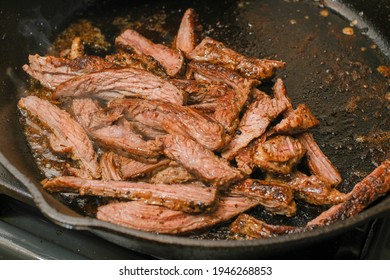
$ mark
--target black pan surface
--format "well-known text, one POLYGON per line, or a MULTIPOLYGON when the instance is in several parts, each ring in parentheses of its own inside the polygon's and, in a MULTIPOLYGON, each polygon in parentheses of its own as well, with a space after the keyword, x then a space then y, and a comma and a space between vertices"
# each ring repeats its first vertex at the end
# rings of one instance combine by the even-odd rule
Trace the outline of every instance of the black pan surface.
MULTIPOLYGON (((31 1, 22 9, 11 4, 1 4, 6 14, 2 19, 6 29, 3 35, 2 52, 8 55, 1 63, 0 138, 1 162, 30 192, 37 207, 54 222, 70 228, 90 230, 96 234, 130 249, 165 258, 236 258, 265 257, 332 236, 346 229, 385 213, 390 209, 390 196, 381 199, 371 207, 356 217, 308 232, 264 240, 248 241, 226 241, 226 223, 205 233, 182 237, 153 234, 125 228, 80 215, 76 202, 68 206, 40 189, 39 181, 42 177, 32 158, 19 123, 16 107, 17 100, 25 94, 27 76, 20 69, 31 53, 44 54, 57 35, 72 22, 82 19, 87 19, 100 28, 110 42, 119 34, 121 29, 130 25, 156 42, 169 43, 173 39, 184 10, 189 7, 195 8, 200 15, 206 34, 224 43, 237 51, 250 56, 280 59, 287 63, 286 69, 277 73, 277 77, 283 78, 290 97, 295 105, 307 103, 321 122, 321 126, 312 132, 324 152, 339 169, 344 179, 339 189, 347 193, 360 180, 385 159, 389 157, 389 81, 376 70, 379 65, 390 65, 388 44, 389 26, 371 16, 364 1, 357 1, 353 7, 329 0, 329 8, 324 2, 312 1, 261 0, 243 1, 226 1, 109 1, 101 2, 55 1, 48 7, 31 1), (350 36, 343 33, 344 27, 352 27, 354 34, 350 36), (64 9, 65 2, 69 8, 64 9)), ((299 214, 292 218, 273 216, 259 208, 249 213, 270 223, 301 226, 325 209, 299 203, 299 214)), ((390 10, 385 1, 373 1, 384 8, 390 10)), ((272 83, 260 86, 265 92, 270 90, 272 83)))

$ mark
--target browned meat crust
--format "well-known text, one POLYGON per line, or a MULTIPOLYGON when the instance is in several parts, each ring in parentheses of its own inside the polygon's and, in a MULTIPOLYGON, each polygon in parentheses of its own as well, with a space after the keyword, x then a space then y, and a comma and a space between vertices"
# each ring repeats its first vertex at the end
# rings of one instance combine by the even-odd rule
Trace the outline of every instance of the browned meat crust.
POLYGON ((115 39, 115 43, 124 46, 129 46, 138 54, 152 57, 162 65, 169 76, 173 77, 180 73, 184 63, 184 59, 180 51, 175 50, 171 49, 166 46, 159 44, 155 44, 135 31, 130 29, 128 29, 115 39))
POLYGON ((229 190, 230 193, 235 195, 252 197, 251 198, 259 201, 259 205, 263 206, 267 210, 274 214, 284 215, 291 216, 295 215, 297 209, 294 200, 293 192, 291 188, 287 185, 281 183, 273 182, 269 182, 260 180, 250 179, 246 179, 245 181, 239 184, 232 186, 229 190))
POLYGON ((42 57, 37 54, 35 55, 29 55, 29 64, 23 65, 23 70, 29 74, 32 77, 40 81, 42 85, 50 89, 55 89, 60 84, 79 75, 113 67, 113 64, 100 57, 92 56, 81 56, 71 60, 63 58, 59 58, 51 56, 42 57))
POLYGON ((343 202, 347 198, 347 194, 341 192, 331 186, 330 183, 314 175, 308 176, 298 171, 295 171, 287 175, 267 174, 266 179, 268 181, 275 182, 273 181, 281 182, 290 186, 294 191, 294 196, 298 199, 303 200, 311 204, 318 205, 322 205, 337 204, 343 202))
POLYGON ((179 184, 175 185, 157 184, 152 184, 141 182, 116 181, 89 180, 76 177, 65 176, 56 178, 43 183, 44 189, 50 192, 74 192, 83 195, 106 196, 104 197, 123 198, 133 200, 140 200, 147 204, 161 205, 173 210, 194 213, 207 211, 211 211, 214 207, 217 200, 218 194, 216 189, 202 186, 198 184, 179 184))
POLYGON ((160 100, 177 104, 183 104, 185 99, 182 92, 173 85, 154 75, 144 70, 131 68, 124 68, 122 69, 107 69, 83 75, 69 80, 59 85, 53 94, 53 98, 66 97, 79 97, 83 96, 104 94, 109 97, 113 98, 124 97, 137 97, 154 100, 160 100))
POLYGON ((82 169, 86 170, 92 178, 100 178, 100 169, 92 143, 83 128, 66 112, 60 109, 48 101, 39 98, 34 96, 29 96, 21 99, 18 103, 19 109, 26 114, 24 115, 35 117, 46 127, 52 132, 55 138, 52 138, 52 143, 55 142, 56 147, 63 146, 62 151, 66 150, 72 153, 72 159, 79 161, 82 169))
POLYGON ((314 227, 328 225, 336 221, 343 220, 359 213, 377 199, 390 191, 390 160, 386 160, 370 174, 355 186, 351 192, 348 195, 347 199, 342 203, 338 204, 323 212, 316 218, 308 223, 307 227, 314 227))
POLYGON ((230 231, 232 234, 231 238, 241 240, 239 239, 244 239, 248 240, 255 239, 275 237, 281 235, 297 232, 298 228, 290 226, 280 225, 270 225, 247 214, 240 214, 237 218, 230 226, 230 231))
POLYGON ((299 141, 289 136, 279 135, 269 139, 257 146, 256 151, 253 156, 253 160, 256 165, 260 168, 267 171, 279 173, 283 174, 287 174, 291 172, 293 167, 299 163, 302 158, 305 154, 306 150, 302 146, 299 141))
POLYGON ((288 113, 286 118, 284 119, 274 127, 270 130, 269 134, 298 134, 306 131, 311 128, 315 127, 319 125, 319 121, 313 114, 310 110, 307 105, 301 104, 293 111, 288 113))
POLYGON ((184 55, 188 57, 188 55, 195 47, 198 43, 199 39, 199 33, 203 30, 201 25, 197 14, 194 9, 190 8, 185 11, 185 12, 181 21, 180 25, 175 42, 175 48, 181 50, 184 54, 184 55))
POLYGON ((193 140, 184 136, 175 135, 177 136, 168 136, 164 138, 164 153, 170 158, 176 161, 185 167, 190 172, 197 176, 202 182, 208 183, 218 187, 226 189, 231 184, 243 177, 240 171, 237 170, 230 166, 228 162, 218 157, 212 152, 193 140))
POLYGON ((226 47, 223 43, 217 41, 207 36, 192 52, 188 54, 189 58, 196 61, 201 61, 221 65, 227 68, 238 72, 245 77, 256 79, 266 79, 272 77, 276 69, 280 68, 284 68, 285 64, 279 61, 253 58, 249 58, 237 53, 231 49, 226 47))
POLYGON ((227 196, 222 196, 215 211, 211 213, 205 213, 193 215, 179 211, 174 211, 161 206, 147 205, 144 203, 135 201, 129 202, 116 202, 105 205, 98 208, 97 218, 101 220, 140 230, 170 234, 179 234, 209 228, 221 222, 226 221, 251 208, 256 206, 258 202, 254 201, 247 197, 227 196))
POLYGON ((225 133, 222 126, 209 118, 200 114, 191 108, 164 102, 147 100, 128 99, 124 100, 118 100, 112 101, 109 105, 110 108, 120 107, 124 109, 125 118, 133 119, 152 127, 164 130, 169 133, 183 135, 192 138, 210 150, 219 150, 225 143, 225 133))

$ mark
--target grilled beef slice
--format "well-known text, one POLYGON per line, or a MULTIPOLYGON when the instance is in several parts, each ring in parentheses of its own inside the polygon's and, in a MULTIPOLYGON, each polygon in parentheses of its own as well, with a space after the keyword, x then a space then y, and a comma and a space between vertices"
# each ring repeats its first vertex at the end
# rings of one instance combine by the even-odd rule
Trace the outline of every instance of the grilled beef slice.
POLYGON ((203 182, 225 189, 231 184, 243 177, 240 171, 237 170, 230 166, 225 160, 218 157, 212 152, 193 140, 184 136, 176 135, 170 135, 164 138, 164 151, 165 155, 179 163, 187 169, 191 173, 198 177, 203 182))
POLYGON ((207 117, 202 115, 191 108, 170 103, 149 100, 127 99, 112 101, 109 105, 110 108, 114 108, 119 107, 124 109, 124 113, 126 118, 137 121, 149 126, 159 129, 164 130, 169 133, 183 135, 192 138, 210 150, 219 150, 225 143, 225 135, 223 127, 219 124, 207 117))
POLYGON ((64 176, 42 182, 44 189, 50 192, 73 192, 82 195, 89 195, 137 200, 141 200, 145 203, 164 206, 170 209, 184 212, 195 213, 207 211, 211 211, 214 207, 217 200, 218 194, 216 188, 205 187, 198 184, 178 184, 174 185, 160 184, 152 184, 141 182, 117 181, 113 181, 91 180, 68 176, 64 176))
POLYGON ((205 62, 191 61, 188 66, 189 66, 191 70, 200 75, 201 75, 203 80, 216 82, 221 83, 228 85, 234 89, 238 92, 244 97, 249 95, 249 93, 254 86, 258 84, 258 81, 256 80, 245 78, 240 75, 234 71, 226 68, 222 66, 209 63, 205 62))
POLYGON ((199 39, 199 33, 203 30, 199 20, 198 15, 194 9, 190 8, 185 11, 185 12, 181 21, 180 25, 175 41, 175 45, 176 49, 181 50, 187 58, 189 53, 193 50, 198 43, 199 39))
POLYGON ((250 104, 247 110, 243 116, 238 126, 237 131, 240 132, 235 134, 231 142, 226 146, 222 154, 223 157, 229 160, 233 159, 241 149, 245 147, 253 140, 262 136, 266 131, 271 121, 277 117, 281 113, 286 109, 286 103, 281 100, 277 99, 272 99, 265 95, 261 100, 256 100, 250 104))
POLYGON ((280 182, 288 185, 294 190, 294 194, 295 198, 302 200, 314 205, 324 205, 337 204, 343 202, 347 198, 347 194, 341 192, 331 186, 327 181, 320 178, 314 175, 309 176, 298 171, 294 171, 287 175, 281 175, 273 173, 268 173, 266 177, 266 181, 276 182, 280 182))
POLYGON ((377 199, 390 191, 390 160, 386 160, 364 179, 354 186, 353 190, 349 193, 346 200, 339 204, 333 206, 329 209, 323 212, 317 217, 308 223, 307 227, 311 228, 321 226, 328 225, 334 222, 351 217, 359 213, 371 204, 377 199))
POLYGON ((287 174, 291 172, 293 167, 299 163, 299 162, 305 154, 306 150, 302 146, 299 141, 289 136, 279 135, 269 139, 257 146, 257 148, 253 158, 254 163, 261 169, 272 172, 287 174))
POLYGON ((226 221, 234 217, 247 210, 256 206, 258 202, 254 201, 247 197, 227 196, 221 196, 217 207, 214 212, 193 215, 179 211, 170 210, 164 207, 151 205, 136 201, 128 202, 113 202, 98 208, 97 217, 98 219, 131 228, 146 231, 170 234, 177 234, 207 229, 221 222, 226 221))
POLYGON ((112 110, 104 111, 91 99, 87 99, 74 99, 72 102, 72 111, 78 121, 87 131, 90 136, 101 145, 109 150, 116 151, 117 153, 136 158, 146 162, 155 161, 162 152, 161 142, 158 140, 144 140, 140 134, 136 133, 132 123, 122 118, 118 119, 121 115, 122 110, 112 110), (114 123, 110 123, 110 121, 117 121, 114 123))
POLYGON ((61 150, 64 151, 64 149, 70 153, 73 160, 78 160, 82 169, 86 170, 92 178, 100 178, 100 170, 96 155, 91 142, 83 128, 66 112, 60 109, 56 106, 47 101, 34 96, 29 96, 20 99, 18 106, 22 113, 25 112, 25 116, 28 118, 30 116, 37 118, 41 124, 48 128, 54 136, 51 139, 54 147, 62 146, 61 150))
POLYGON ((137 97, 154 100, 160 100, 177 104, 184 104, 184 99, 183 92, 161 78, 141 69, 126 68, 120 69, 109 69, 98 71, 80 76, 67 81, 58 86, 56 90, 53 94, 53 98, 65 97, 69 96, 74 97, 78 97, 92 95, 103 95, 110 98, 125 97, 137 97))
MULTIPOLYGON (((336 167, 335 167, 321 150, 315 140, 311 133, 306 132, 301 134, 297 136, 297 138, 307 151, 307 159, 308 165, 312 173, 319 177, 328 181, 332 186, 336 186, 342 181, 342 177, 336 167)), ((291 101, 287 95, 285 87, 283 81, 278 78, 274 86, 274 96, 280 100, 284 100, 288 107, 284 116, 288 118, 288 114, 292 112, 293 110, 291 101)))
POLYGON ((293 192, 289 186, 285 184, 274 182, 269 182, 260 180, 250 179, 246 179, 244 182, 233 185, 229 190, 229 193, 241 196, 247 196, 253 199, 258 200, 259 204, 263 206, 267 210, 272 213, 282 215, 291 216, 295 215, 297 209, 294 200, 293 192))
POLYGON ((51 56, 46 56, 44 57, 37 55, 29 55, 29 64, 23 65, 23 70, 29 74, 32 77, 40 81, 41 84, 46 87, 53 90, 60 84, 80 75, 113 67, 113 64, 100 57, 92 56, 82 56, 71 59, 59 58, 51 56))
POLYGON ((276 134, 298 134, 306 131, 309 129, 319 125, 318 119, 313 115, 308 106, 304 104, 300 104, 295 110, 287 114, 287 117, 285 118, 279 123, 272 128, 269 134, 275 133, 276 134))
POLYGON ((180 73, 184 63, 184 59, 180 51, 175 50, 171 49, 166 46, 160 44, 156 44, 141 35, 134 30, 128 29, 115 39, 115 44, 118 45, 131 47, 135 53, 139 55, 143 55, 152 57, 162 65, 169 76, 173 77, 180 73))
POLYGON ((311 133, 304 133, 297 136, 297 138, 299 141, 307 151, 307 164, 309 168, 313 174, 326 180, 333 186, 337 186, 342 180, 342 178, 338 170, 324 154, 319 147, 311 133))
POLYGON ((264 79, 272 77, 276 69, 280 68, 284 68, 285 64, 279 61, 253 58, 248 58, 228 48, 222 43, 215 40, 207 36, 192 52, 187 55, 191 60, 207 62, 221 65, 227 68, 238 72, 245 77, 255 79, 264 79))
POLYGON ((237 218, 230 226, 230 231, 232 234, 232 238, 238 240, 244 239, 249 240, 255 239, 275 237, 281 235, 292 233, 296 232, 298 228, 290 226, 280 225, 270 225, 247 214, 240 214, 237 218))
POLYGON ((226 94, 229 89, 227 85, 221 83, 202 81, 183 79, 174 79, 170 80, 170 84, 171 83, 181 90, 185 91, 188 95, 187 105, 197 104, 201 104, 214 102, 220 97, 226 94))
POLYGON ((106 152, 101 156, 100 160, 100 164, 102 172, 102 179, 107 181, 110 180, 118 181, 119 180, 126 180, 144 176, 153 172, 157 172, 158 170, 166 168, 172 162, 168 159, 162 159, 155 163, 148 163, 142 162, 129 158, 121 156, 112 152, 106 152))

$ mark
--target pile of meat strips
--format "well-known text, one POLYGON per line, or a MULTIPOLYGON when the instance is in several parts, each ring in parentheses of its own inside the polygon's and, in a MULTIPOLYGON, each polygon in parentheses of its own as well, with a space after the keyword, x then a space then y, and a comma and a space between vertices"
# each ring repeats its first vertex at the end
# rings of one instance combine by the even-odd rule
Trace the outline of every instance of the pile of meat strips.
POLYGON ((247 57, 238 53, 210 37, 199 38, 201 27, 195 11, 189 8, 184 15, 172 48, 154 43, 133 30, 127 29, 115 39, 116 53, 102 57, 85 55, 80 38, 74 38, 71 48, 65 51, 63 57, 30 55, 29 64, 22 68, 50 92, 49 99, 32 95, 20 99, 18 105, 32 151, 45 142, 51 154, 62 159, 63 168, 57 176, 49 176, 41 183, 47 192, 61 192, 110 198, 97 208, 96 217, 101 220, 140 230, 171 234, 187 233, 209 228, 222 222, 237 218, 231 225, 232 235, 238 238, 261 238, 305 230, 355 215, 380 196, 389 191, 389 161, 384 162, 348 194, 341 193, 335 188, 342 180, 340 174, 318 147, 309 129, 320 124, 305 103, 293 108, 281 78, 275 81, 272 97, 256 88, 260 83, 273 77, 276 70, 285 67, 284 62, 247 57), (315 205, 334 205, 303 228, 267 224, 243 213, 250 209, 260 207, 276 215, 294 216, 296 212, 296 198, 315 205), (298 171, 297 165, 306 167, 311 173, 298 171))

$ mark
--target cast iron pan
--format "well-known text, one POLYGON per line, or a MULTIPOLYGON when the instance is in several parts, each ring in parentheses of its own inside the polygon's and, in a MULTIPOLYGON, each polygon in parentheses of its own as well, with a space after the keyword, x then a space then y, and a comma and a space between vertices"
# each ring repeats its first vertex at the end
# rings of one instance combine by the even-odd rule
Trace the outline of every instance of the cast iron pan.
MULTIPOLYGON (((375 69, 381 65, 389 65, 390 7, 385 1, 355 1, 349 5, 329 0, 328 17, 320 14, 324 3, 316 1, 286 1, 282 0, 222 1, 104 1, 62 1, 15 1, 11 3, 1 3, 1 24, 4 28, 0 35, 2 42, 0 46, 2 54, 0 92, 0 161, 21 184, 17 184, 14 178, 4 179, 2 191, 17 196, 18 188, 27 188, 35 204, 45 215, 56 223, 68 228, 90 231, 108 240, 130 249, 162 258, 267 258, 291 249, 334 236, 347 229, 369 221, 377 216, 387 214, 390 209, 390 196, 384 197, 356 217, 308 232, 263 240, 245 241, 224 240, 226 233, 226 223, 206 233, 184 237, 161 235, 134 230, 107 223, 79 214, 79 210, 63 203, 41 189, 39 182, 42 177, 32 158, 19 123, 16 104, 21 96, 26 95, 27 75, 21 71, 21 66, 26 63, 28 54, 35 53, 44 54, 56 35, 77 19, 87 18, 102 30, 111 41, 118 35, 120 26, 112 24, 114 17, 122 17, 122 23, 140 21, 139 31, 155 41, 169 43, 175 34, 185 8, 192 7, 198 11, 207 35, 211 36, 240 52, 250 56, 280 59, 287 63, 287 68, 276 75, 284 79, 288 92, 294 104, 307 103, 321 121, 321 126, 312 132, 325 153, 339 169, 344 179, 340 190, 346 192, 385 159, 389 157, 389 133, 386 129, 390 128, 388 81, 375 69), (344 34, 341 29, 353 25, 354 35, 350 36, 344 34), (157 27, 165 31, 163 36, 155 31, 157 27)), ((299 215, 289 219, 268 214, 260 208, 249 213, 270 223, 280 223, 301 226, 324 210, 299 202, 299 215)), ((269 91, 273 83, 262 85, 262 90, 269 91)))

